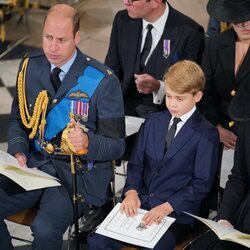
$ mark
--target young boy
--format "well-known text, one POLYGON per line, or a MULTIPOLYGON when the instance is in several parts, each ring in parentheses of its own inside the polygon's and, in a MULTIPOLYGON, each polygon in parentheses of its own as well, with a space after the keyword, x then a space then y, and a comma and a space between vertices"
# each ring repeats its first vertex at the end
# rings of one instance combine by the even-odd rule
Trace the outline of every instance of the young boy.
MULTIPOLYGON (((200 67, 196 63, 185 60, 177 63, 169 68, 167 72, 164 76, 164 80, 166 87, 166 104, 168 111, 156 113, 148 117, 140 129, 134 149, 127 167, 127 178, 124 190, 124 198, 120 209, 129 216, 135 216, 139 207, 150 211, 143 218, 144 224, 149 225, 153 223, 159 223, 167 215, 177 218, 175 222, 163 236, 157 244, 154 249, 165 250, 172 250, 177 242, 191 229, 193 220, 181 212, 186 211, 194 214, 198 214, 201 201, 209 191, 212 185, 217 169, 217 165, 219 150, 219 139, 217 129, 210 124, 201 114, 196 107, 196 103, 200 101, 205 82, 205 77, 200 67), (174 133, 172 125, 174 118, 180 118, 176 126, 174 133), (170 141, 171 133, 174 138, 170 141)), ((93 250, 106 249, 120 249, 124 243, 100 235, 94 234, 88 241, 89 249, 93 250)))

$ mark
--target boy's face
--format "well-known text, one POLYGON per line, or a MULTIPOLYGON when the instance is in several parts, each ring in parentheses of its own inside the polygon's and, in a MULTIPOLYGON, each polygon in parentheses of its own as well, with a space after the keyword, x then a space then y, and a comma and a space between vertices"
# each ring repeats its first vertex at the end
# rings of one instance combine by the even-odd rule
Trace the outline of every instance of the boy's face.
POLYGON ((166 85, 166 105, 172 116, 179 117, 180 117, 188 112, 194 107, 197 102, 199 102, 202 96, 202 92, 200 91, 194 95, 190 93, 188 93, 180 94, 173 91, 169 88, 166 85))

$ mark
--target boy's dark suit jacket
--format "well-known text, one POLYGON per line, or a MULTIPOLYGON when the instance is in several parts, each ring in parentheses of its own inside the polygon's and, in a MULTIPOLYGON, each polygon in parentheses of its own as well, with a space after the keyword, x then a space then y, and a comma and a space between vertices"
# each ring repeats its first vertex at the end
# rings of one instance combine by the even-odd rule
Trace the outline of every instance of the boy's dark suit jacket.
MULTIPOLYGON (((143 104, 143 100, 146 95, 140 94, 139 95, 135 87, 134 73, 140 73, 139 66, 139 57, 141 45, 142 23, 142 19, 133 19, 128 16, 127 10, 121 10, 116 15, 113 24, 109 48, 105 61, 105 64, 111 68, 121 81, 123 92, 126 114, 134 115, 134 110, 138 105, 143 104), (128 108, 128 105, 131 100, 135 100, 135 105, 131 105, 132 107, 128 108)), ((145 67, 143 72, 151 75, 158 80, 162 80, 164 74, 167 68, 178 61, 184 59, 189 59, 200 63, 200 61, 204 47, 204 32, 203 28, 191 19, 174 9, 169 4, 169 15, 164 30, 163 34, 158 44, 145 67), (166 59, 163 55, 163 43, 164 39, 168 39, 171 41, 170 50, 170 54, 166 59)), ((163 105, 156 105, 161 109, 166 109, 164 102, 163 105)), ((152 106, 152 93, 148 97, 152 106)))
POLYGON ((184 211, 196 214, 198 213, 201 201, 211 188, 217 170, 219 149, 219 139, 217 129, 208 122, 197 109, 179 131, 165 154, 165 137, 171 117, 169 111, 160 112, 150 115, 140 129, 134 151, 128 164, 128 174, 124 192, 133 189, 137 190, 142 204, 142 208, 149 209, 168 201, 175 210, 170 216, 176 217, 178 223, 190 223, 190 217, 180 214, 184 211))

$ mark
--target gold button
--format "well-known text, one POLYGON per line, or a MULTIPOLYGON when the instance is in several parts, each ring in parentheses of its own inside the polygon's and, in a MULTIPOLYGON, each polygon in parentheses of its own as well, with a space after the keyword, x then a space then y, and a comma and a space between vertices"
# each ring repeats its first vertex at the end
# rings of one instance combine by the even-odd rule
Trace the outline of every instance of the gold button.
POLYGON ((231 91, 231 96, 235 96, 236 95, 236 91, 234 90, 231 91))
POLYGON ((234 126, 234 121, 230 121, 228 124, 230 128, 234 126))
POLYGON ((50 154, 53 154, 55 149, 53 145, 51 143, 47 143, 45 147, 46 152, 50 154))

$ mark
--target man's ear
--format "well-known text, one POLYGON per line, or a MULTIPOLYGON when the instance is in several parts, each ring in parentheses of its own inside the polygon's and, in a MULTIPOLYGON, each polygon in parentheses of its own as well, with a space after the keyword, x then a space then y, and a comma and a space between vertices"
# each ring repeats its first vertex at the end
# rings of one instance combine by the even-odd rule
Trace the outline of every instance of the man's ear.
POLYGON ((74 38, 76 46, 80 41, 80 31, 77 31, 75 35, 75 38, 74 38))

